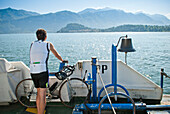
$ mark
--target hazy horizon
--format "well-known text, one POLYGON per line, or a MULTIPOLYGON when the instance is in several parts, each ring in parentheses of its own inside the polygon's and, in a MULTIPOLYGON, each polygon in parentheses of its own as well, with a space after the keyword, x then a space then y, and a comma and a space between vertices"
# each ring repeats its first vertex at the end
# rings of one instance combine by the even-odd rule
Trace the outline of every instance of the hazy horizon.
POLYGON ((19 9, 35 12, 42 14, 53 13, 60 11, 66 10, 74 12, 79 12, 85 9, 89 8, 98 9, 102 9, 108 7, 112 9, 122 10, 126 12, 137 13, 137 12, 141 12, 147 14, 152 14, 150 15, 156 14, 160 14, 165 16, 170 19, 170 10, 169 3, 170 5, 170 0, 144 0, 140 1, 132 0, 99 0, 85 0, 74 0, 74 2, 69 0, 65 0, 61 1, 53 0, 48 1, 44 0, 15 0, 17 1, 11 0, 1 0, 0 3, 0 9, 4 9, 9 7, 11 8, 21 10, 19 9))

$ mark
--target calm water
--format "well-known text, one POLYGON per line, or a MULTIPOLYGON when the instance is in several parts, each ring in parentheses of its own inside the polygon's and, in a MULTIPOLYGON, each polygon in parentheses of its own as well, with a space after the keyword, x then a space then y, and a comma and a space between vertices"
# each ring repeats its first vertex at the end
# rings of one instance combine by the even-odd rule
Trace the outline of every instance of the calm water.
MULTIPOLYGON (((79 60, 89 60, 93 56, 97 56, 98 60, 107 59, 111 59, 111 45, 116 44, 120 36, 128 34, 127 35, 132 38, 134 48, 136 49, 136 52, 128 53, 128 57, 127 60, 129 65, 145 76, 149 78, 160 86, 160 72, 161 68, 164 68, 166 73, 170 75, 170 32, 162 33, 146 33, 140 32, 141 33, 128 32, 125 33, 65 33, 61 34, 53 33, 48 33, 48 41, 52 42, 62 57, 69 60, 69 64, 75 64, 79 60)), ((35 34, 0 34, 0 58, 5 58, 9 61, 23 61, 27 65, 29 65, 29 51, 30 45, 32 41, 36 40, 35 34)), ((54 71, 58 70, 59 61, 54 57, 51 52, 49 60, 49 67, 50 71, 54 71)), ((164 93, 170 94, 170 79, 166 78, 164 80, 164 93)), ((124 60, 124 53, 118 52, 118 59, 124 60)))

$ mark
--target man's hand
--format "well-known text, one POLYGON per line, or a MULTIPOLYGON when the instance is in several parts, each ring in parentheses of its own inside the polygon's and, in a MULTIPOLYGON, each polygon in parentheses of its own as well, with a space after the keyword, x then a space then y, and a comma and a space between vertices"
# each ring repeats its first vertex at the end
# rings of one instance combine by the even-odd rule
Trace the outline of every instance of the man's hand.
POLYGON ((64 60, 61 62, 65 63, 68 63, 68 60, 64 60))

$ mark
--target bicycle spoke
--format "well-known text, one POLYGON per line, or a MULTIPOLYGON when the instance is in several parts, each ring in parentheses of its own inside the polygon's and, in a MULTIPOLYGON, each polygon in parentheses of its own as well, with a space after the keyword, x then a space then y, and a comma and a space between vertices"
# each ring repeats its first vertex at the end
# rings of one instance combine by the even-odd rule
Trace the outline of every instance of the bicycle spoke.
POLYGON ((83 83, 82 79, 76 78, 71 78, 70 80, 66 80, 61 86, 59 90, 59 94, 61 102, 67 107, 72 108, 74 108, 75 105, 78 104, 84 103, 89 92, 88 87, 88 86, 84 81, 83 83))
POLYGON ((32 79, 25 79, 23 80, 17 85, 15 93, 18 100, 23 106, 30 107, 36 107, 36 101, 35 103, 36 99, 36 96, 37 92, 35 87, 34 86, 32 79))

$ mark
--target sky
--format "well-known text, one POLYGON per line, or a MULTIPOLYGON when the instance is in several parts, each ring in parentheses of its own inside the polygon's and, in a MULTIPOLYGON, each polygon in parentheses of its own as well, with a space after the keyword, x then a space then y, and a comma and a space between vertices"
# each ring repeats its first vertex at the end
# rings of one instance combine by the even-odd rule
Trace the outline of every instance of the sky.
POLYGON ((22 9, 24 10, 36 12, 42 14, 50 13, 54 13, 59 11, 68 10, 74 12, 78 12, 83 10, 87 8, 92 8, 99 9, 107 7, 114 9, 118 9, 123 10, 126 12, 136 13, 137 12, 141 12, 149 14, 161 14, 169 18, 170 20, 170 0, 0 0, 0 9, 2 9, 10 7, 16 9, 22 9))

